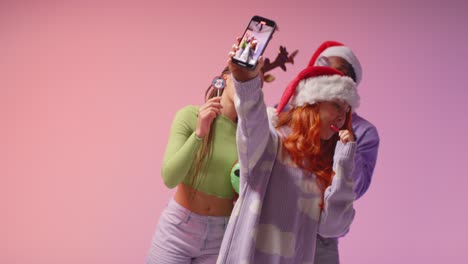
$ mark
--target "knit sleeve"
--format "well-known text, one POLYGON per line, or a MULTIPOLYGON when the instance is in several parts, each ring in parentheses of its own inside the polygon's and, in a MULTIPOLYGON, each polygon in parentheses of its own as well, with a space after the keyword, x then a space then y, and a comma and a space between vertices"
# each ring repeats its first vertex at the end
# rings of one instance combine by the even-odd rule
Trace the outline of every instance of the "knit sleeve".
POLYGON ((173 188, 183 181, 189 172, 196 154, 202 145, 202 140, 197 137, 195 133, 197 122, 197 110, 193 107, 186 107, 177 112, 172 124, 169 140, 166 149, 162 166, 162 177, 166 186, 169 188, 173 188))
POLYGON ((358 135, 356 155, 355 156, 355 166, 353 176, 356 182, 355 191, 357 195, 357 199, 361 197, 368 189, 371 182, 372 177, 376 163, 379 145, 379 136, 376 127, 372 126, 367 128, 362 135, 358 135))
POLYGON ((318 233, 324 237, 339 237, 345 235, 348 231, 351 224, 354 218, 355 212, 353 205, 356 195, 354 191, 355 182, 352 175, 354 164, 354 156, 356 149, 356 142, 349 142, 345 144, 338 142, 335 151, 333 167, 335 174, 333 178, 332 183, 325 191, 324 198, 324 208, 321 215, 318 233))
POLYGON ((278 137, 271 125, 269 120, 261 86, 260 78, 256 78, 242 83, 234 80, 236 91, 235 105, 238 116, 237 136, 237 146, 238 150, 241 175, 241 189, 243 181, 251 182, 253 176, 257 179, 263 175, 267 175, 266 172, 270 171, 274 161, 278 137))

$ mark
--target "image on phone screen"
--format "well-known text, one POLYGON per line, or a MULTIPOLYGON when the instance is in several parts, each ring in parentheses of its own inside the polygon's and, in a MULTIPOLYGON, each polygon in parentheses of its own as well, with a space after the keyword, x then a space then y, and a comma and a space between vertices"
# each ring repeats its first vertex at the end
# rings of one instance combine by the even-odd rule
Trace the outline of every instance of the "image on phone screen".
POLYGON ((256 64, 259 57, 263 52, 275 28, 264 21, 260 19, 261 20, 251 20, 239 44, 239 48, 234 56, 234 59, 242 63, 246 63, 249 68, 253 68, 256 64))

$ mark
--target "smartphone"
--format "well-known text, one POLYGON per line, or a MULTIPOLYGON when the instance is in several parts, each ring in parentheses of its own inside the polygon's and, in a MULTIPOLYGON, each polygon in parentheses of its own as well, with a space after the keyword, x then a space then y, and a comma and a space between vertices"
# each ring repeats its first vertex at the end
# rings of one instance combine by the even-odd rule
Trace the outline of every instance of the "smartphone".
POLYGON ((235 55, 233 56, 232 61, 236 64, 249 69, 254 69, 258 62, 258 58, 262 55, 276 28, 276 23, 272 20, 268 19, 258 16, 253 16, 243 34, 241 40, 239 44, 239 48, 235 55))

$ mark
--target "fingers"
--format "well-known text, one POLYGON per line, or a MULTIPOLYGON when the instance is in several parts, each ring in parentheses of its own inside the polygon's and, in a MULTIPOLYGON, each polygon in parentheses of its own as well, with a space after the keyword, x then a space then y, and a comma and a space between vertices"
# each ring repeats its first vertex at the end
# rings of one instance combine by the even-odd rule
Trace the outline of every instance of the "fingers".
POLYGON ((221 97, 215 96, 217 97, 213 97, 207 100, 205 104, 214 103, 220 103, 221 99, 221 97))
POLYGON ((220 112, 223 107, 220 102, 221 98, 222 97, 214 97, 207 100, 207 102, 205 104, 200 107, 199 112, 201 112, 207 109, 211 109, 215 111, 220 113, 220 112))
POLYGON ((209 111, 215 114, 214 118, 215 116, 216 118, 216 116, 221 114, 221 110, 222 106, 218 105, 220 106, 216 105, 214 105, 209 107, 205 110, 208 111, 209 111))
POLYGON ((211 124, 211 121, 219 115, 221 114, 221 113, 220 109, 214 108, 207 108, 209 109, 205 109, 199 112, 199 118, 204 122, 211 124))
POLYGON ((204 105, 202 109, 201 107, 198 113, 198 121, 197 128, 195 132, 197 136, 197 137, 202 138, 206 136, 209 133, 211 124, 216 117, 221 114, 221 109, 220 105, 218 106, 219 103, 215 102, 208 102, 210 103, 204 105))
POLYGON ((221 114, 221 110, 223 107, 221 104, 221 97, 214 97, 209 99, 206 103, 199 108, 199 117, 203 118, 210 117, 215 118, 216 116, 221 114), (211 115, 214 114, 214 116, 211 115))
POLYGON ((347 132, 346 134, 347 130, 340 130, 338 133, 339 137, 341 142, 345 143, 348 142, 348 136, 347 132))
POLYGON ((207 100, 204 105, 201 106, 201 108, 205 107, 207 105, 215 103, 220 103, 221 99, 221 97, 216 96, 214 97, 213 97, 207 100))
POLYGON ((211 120, 215 118, 222 113, 220 108, 213 107, 209 107, 205 109, 200 109, 199 113, 198 115, 202 122, 204 122, 206 118, 210 123, 211 121, 211 120))
POLYGON ((350 131, 346 130, 340 130, 338 133, 339 137, 341 142, 345 143, 350 142, 354 142, 354 137, 350 131))

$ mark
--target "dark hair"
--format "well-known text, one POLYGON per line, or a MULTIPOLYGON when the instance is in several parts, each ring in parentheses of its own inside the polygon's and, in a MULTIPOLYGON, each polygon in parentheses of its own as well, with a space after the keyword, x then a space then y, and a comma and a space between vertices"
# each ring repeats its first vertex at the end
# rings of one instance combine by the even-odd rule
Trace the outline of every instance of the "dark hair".
POLYGON ((347 67, 347 73, 349 74, 345 74, 349 77, 352 78, 355 83, 356 81, 356 74, 353 67, 350 63, 345 60, 343 61, 347 62, 345 64, 346 69, 347 67))

